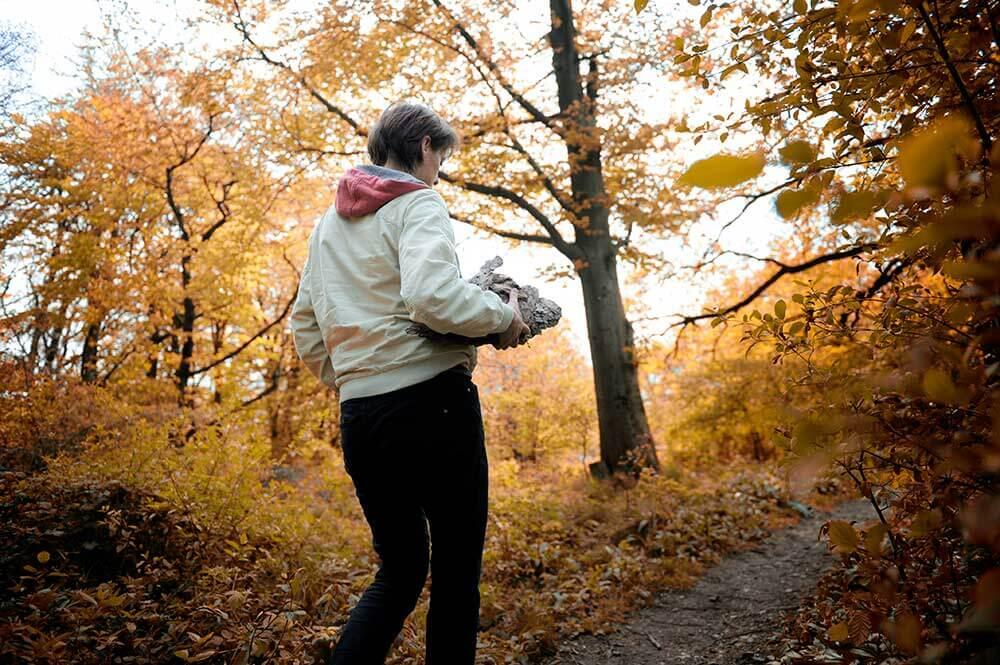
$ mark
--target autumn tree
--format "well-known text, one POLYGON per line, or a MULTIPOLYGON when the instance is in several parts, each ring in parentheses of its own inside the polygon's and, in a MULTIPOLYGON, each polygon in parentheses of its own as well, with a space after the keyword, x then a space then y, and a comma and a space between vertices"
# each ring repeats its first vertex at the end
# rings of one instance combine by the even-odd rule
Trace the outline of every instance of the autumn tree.
POLYGON ((670 235, 686 222, 670 208, 675 195, 661 152, 670 146, 663 132, 669 124, 650 121, 637 98, 648 93, 635 79, 642 70, 661 71, 670 34, 653 28, 664 16, 632 18, 631 9, 616 2, 577 3, 553 0, 543 18, 518 3, 414 2, 330 3, 308 18, 284 14, 271 3, 216 1, 215 22, 233 25, 243 42, 231 55, 234 61, 245 65, 246 87, 267 113, 268 143, 289 163, 322 155, 324 171, 332 181, 340 168, 364 155, 366 132, 389 100, 404 96, 421 98, 461 129, 465 144, 441 176, 454 219, 519 243, 539 243, 555 249, 566 262, 549 273, 577 276, 583 289, 601 440, 601 461, 593 467, 599 475, 626 465, 630 454, 642 465, 658 465, 638 384, 634 335, 622 300, 618 272, 620 262, 651 272, 666 265, 659 255, 640 248, 640 235, 670 235), (647 29, 644 40, 630 39, 629 30, 637 22, 647 29))
MULTIPOLYGON (((23 123, 0 144, 0 163, 8 180, 0 229, 0 246, 6 265, 28 270, 5 305, 2 331, 6 348, 31 372, 76 373, 84 383, 138 387, 143 382, 156 393, 159 384, 172 385, 177 403, 186 407, 225 402, 248 407, 288 383, 284 375, 298 364, 280 324, 291 308, 298 274, 286 252, 302 243, 298 235, 288 233, 288 220, 309 209, 310 195, 295 197, 313 181, 272 172, 259 153, 241 149, 241 132, 231 105, 222 93, 225 77, 209 69, 184 70, 162 50, 126 54, 106 44, 100 60, 91 64, 89 84, 36 121, 23 123)), ((283 429, 275 424, 272 431, 277 438, 283 429)))
MULTIPOLYGON (((699 40, 678 45, 673 55, 696 90, 721 90, 727 81, 755 75, 760 93, 740 108, 690 129, 699 136, 750 136, 751 148, 727 151, 694 163, 679 182, 700 188, 707 200, 736 195, 746 200, 742 211, 772 201, 776 213, 802 229, 803 251, 791 260, 768 256, 769 274, 739 295, 706 312, 681 318, 678 328, 704 321, 742 329, 746 345, 767 348, 773 363, 793 367, 784 383, 820 389, 823 396, 779 428, 787 450, 812 472, 832 464, 872 503, 879 521, 860 530, 845 522, 831 522, 824 529, 845 563, 860 573, 837 600, 821 599, 830 622, 820 637, 856 650, 883 635, 904 653, 959 659, 995 646, 998 565, 997 533, 997 376, 1000 207, 996 193, 1000 30, 995 2, 810 2, 704 5, 699 40), (821 286, 808 277, 816 267, 850 261, 857 276, 821 286), (792 278, 791 297, 761 305, 760 298, 792 278), (772 183, 760 175, 769 162, 783 177, 772 183)), ((801 628, 807 640, 815 635, 806 618, 801 628)))

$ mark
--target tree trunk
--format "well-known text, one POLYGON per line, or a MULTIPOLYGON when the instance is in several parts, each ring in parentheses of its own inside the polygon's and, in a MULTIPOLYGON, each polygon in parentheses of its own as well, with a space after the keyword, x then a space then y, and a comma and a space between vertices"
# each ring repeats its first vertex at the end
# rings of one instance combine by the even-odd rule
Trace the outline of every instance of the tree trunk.
POLYGON ((97 367, 98 345, 100 336, 101 320, 88 325, 81 355, 81 378, 84 383, 94 383, 97 379, 97 367))
POLYGON ((633 344, 632 329, 625 316, 617 279, 614 256, 610 253, 605 259, 591 262, 589 266, 580 271, 592 360, 599 421, 601 461, 590 466, 592 474, 601 478, 618 468, 631 468, 638 464, 659 470, 659 465, 640 392, 633 344), (629 461, 627 455, 634 450, 639 458, 629 461))
POLYGON ((196 309, 194 301, 188 292, 192 278, 189 267, 191 255, 183 255, 181 262, 181 268, 182 286, 184 295, 182 312, 175 313, 174 324, 181 329, 181 339, 180 360, 176 372, 176 381, 179 393, 178 397, 180 406, 192 406, 193 402, 188 390, 189 382, 192 376, 192 361, 195 347, 194 336, 194 328, 196 316, 196 309))
POLYGON ((575 245, 586 258, 577 268, 582 282, 593 368, 599 420, 601 461, 591 465, 591 473, 602 478, 619 469, 633 471, 641 465, 660 470, 642 401, 633 350, 632 328, 626 319, 616 271, 616 249, 612 243, 608 223, 609 211, 603 176, 600 147, 595 110, 599 87, 596 56, 590 56, 585 91, 580 73, 580 56, 575 41, 575 24, 570 0, 550 0, 552 30, 549 34, 563 126, 569 164, 573 206, 580 218, 576 231, 575 245))

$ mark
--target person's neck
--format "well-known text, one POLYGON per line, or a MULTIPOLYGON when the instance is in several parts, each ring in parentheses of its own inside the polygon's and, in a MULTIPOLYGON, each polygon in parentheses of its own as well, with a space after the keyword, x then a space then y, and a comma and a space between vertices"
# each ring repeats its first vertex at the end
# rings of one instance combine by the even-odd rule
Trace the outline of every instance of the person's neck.
POLYGON ((385 168, 393 169, 399 171, 413 175, 411 172, 404 169, 401 165, 397 163, 392 160, 386 160, 388 161, 384 164, 385 168))

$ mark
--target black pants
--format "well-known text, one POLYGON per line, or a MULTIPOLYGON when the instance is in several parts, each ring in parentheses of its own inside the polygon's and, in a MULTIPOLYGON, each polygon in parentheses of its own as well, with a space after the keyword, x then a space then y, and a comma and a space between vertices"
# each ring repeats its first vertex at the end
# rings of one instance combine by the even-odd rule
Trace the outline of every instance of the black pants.
POLYGON ((488 467, 478 389, 469 376, 448 370, 424 382, 379 395, 345 400, 341 405, 341 436, 345 465, 373 535, 373 545, 382 562, 374 580, 352 611, 332 656, 333 665, 382 665, 406 617, 413 611, 430 567, 431 585, 426 641, 426 665, 473 665, 475 657, 480 598, 479 583, 487 516, 488 467))

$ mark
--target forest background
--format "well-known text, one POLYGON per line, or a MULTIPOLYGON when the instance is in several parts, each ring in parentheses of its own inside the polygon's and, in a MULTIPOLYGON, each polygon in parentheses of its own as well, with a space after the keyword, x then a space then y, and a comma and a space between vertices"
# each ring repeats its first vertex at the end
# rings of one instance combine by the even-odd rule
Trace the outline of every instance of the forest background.
MULTIPOLYGON (((143 654, 150 661, 293 662, 316 636, 331 635, 373 571, 366 529, 339 458, 336 398, 301 370, 286 325, 310 226, 331 200, 336 173, 362 159, 364 132, 387 101, 402 94, 440 109, 467 140, 441 187, 457 223, 511 241, 505 257, 544 245, 548 264, 534 274, 584 288, 566 323, 511 354, 480 348, 480 384, 491 457, 491 500, 480 652, 484 662, 531 662, 578 632, 600 632, 663 588, 690 583, 707 564, 789 520, 795 499, 818 503, 822 494, 857 492, 871 500, 880 518, 869 524, 828 523, 823 530, 843 565, 790 626, 790 639, 868 663, 907 653, 931 662, 958 662, 982 653, 996 637, 1000 596, 997 402, 998 210, 995 187, 1000 15, 996 2, 582 3, 339 2, 326 7, 222 0, 185 6, 180 33, 162 32, 126 2, 102 5, 103 25, 85 37, 72 92, 26 106, 15 90, 29 44, 23 32, 4 30, 1 54, 10 85, 2 103, 0 250, 2 254, 0 441, 4 527, 2 656, 36 661, 143 654), (605 398, 620 389, 628 406, 617 414, 605 398)), ((393 662, 417 662, 426 608, 422 603, 402 634, 393 662)))

